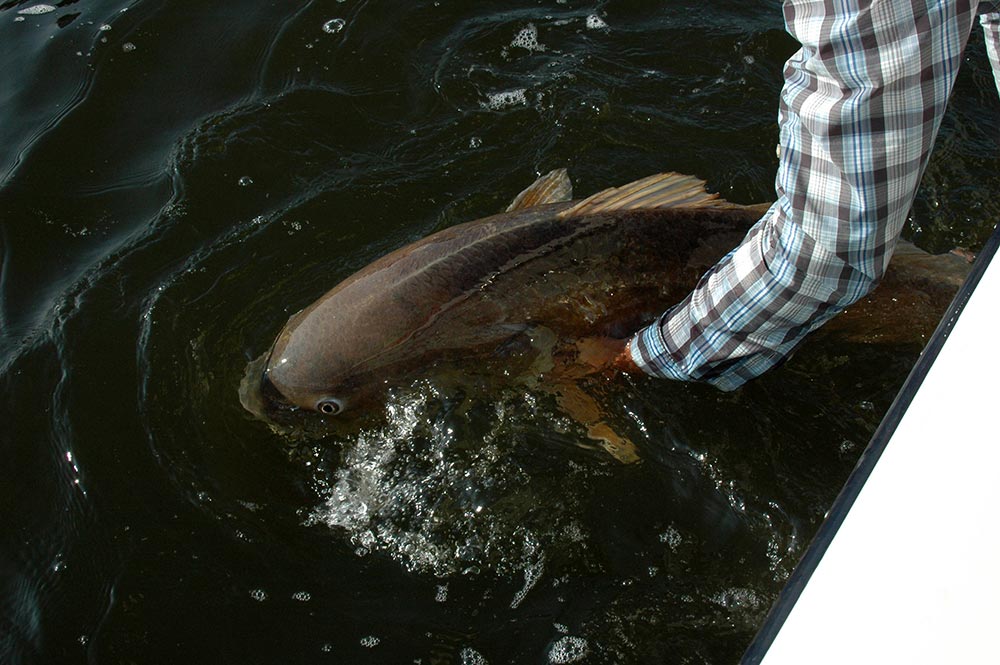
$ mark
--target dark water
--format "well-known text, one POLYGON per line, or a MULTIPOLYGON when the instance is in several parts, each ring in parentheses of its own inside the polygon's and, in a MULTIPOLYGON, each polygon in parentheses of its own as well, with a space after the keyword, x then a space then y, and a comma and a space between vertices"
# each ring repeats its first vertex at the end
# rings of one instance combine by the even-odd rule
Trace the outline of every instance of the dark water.
MULTIPOLYGON (((784 368, 734 394, 639 379, 608 385, 603 396, 615 423, 639 445, 645 461, 627 468, 578 445, 584 434, 541 395, 510 393, 469 401, 438 386, 420 382, 393 393, 385 411, 352 437, 291 442, 249 418, 236 400, 244 364, 264 351, 289 315, 380 254, 448 225, 497 211, 538 173, 567 165, 581 195, 665 169, 697 174, 735 202, 767 201, 772 195, 780 64, 794 49, 773 2, 505 2, 194 2, 65 0, 50 14, 18 15, 32 3, 0 4, 0 386, 0 460, 0 661, 7 663, 545 663, 731 663, 737 661, 915 358, 918 347, 806 347, 784 368)), ((997 216, 1000 176, 995 92, 977 33, 907 233, 930 250, 980 246, 997 216)))

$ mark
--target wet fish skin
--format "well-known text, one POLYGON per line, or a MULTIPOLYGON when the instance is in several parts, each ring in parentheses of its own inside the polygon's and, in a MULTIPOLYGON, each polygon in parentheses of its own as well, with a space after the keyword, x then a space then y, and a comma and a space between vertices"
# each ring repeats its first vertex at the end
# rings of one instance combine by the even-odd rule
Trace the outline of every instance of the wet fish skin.
POLYGON ((481 363, 506 340, 533 327, 545 326, 565 341, 588 335, 625 334, 684 295, 698 277, 740 239, 758 213, 744 209, 666 209, 601 213, 563 220, 558 216, 570 204, 552 204, 455 226, 390 254, 350 277, 290 320, 274 344, 264 374, 289 405, 304 410, 322 411, 325 404, 339 414, 363 403, 370 394, 439 362, 481 363))
MULTIPOLYGON (((636 459, 630 443, 608 430, 596 402, 580 388, 580 367, 571 368, 573 343, 583 337, 626 337, 687 295, 708 269, 733 248, 766 209, 766 205, 743 206, 696 196, 687 180, 676 197, 684 203, 671 206, 673 193, 657 198, 657 187, 672 188, 671 184, 638 185, 602 192, 581 202, 543 203, 452 227, 388 254, 349 277, 304 310, 291 317, 269 351, 249 365, 239 394, 246 409, 272 423, 315 422, 301 416, 338 415, 318 420, 327 423, 361 411, 387 389, 407 384, 420 375, 474 376, 541 389, 555 396, 557 403, 623 462, 636 459), (616 208, 615 200, 640 199, 640 208, 616 208)), ((923 343, 969 266, 954 257, 933 257, 902 242, 881 288, 826 326, 821 339, 839 338, 850 342, 895 344, 923 343)))

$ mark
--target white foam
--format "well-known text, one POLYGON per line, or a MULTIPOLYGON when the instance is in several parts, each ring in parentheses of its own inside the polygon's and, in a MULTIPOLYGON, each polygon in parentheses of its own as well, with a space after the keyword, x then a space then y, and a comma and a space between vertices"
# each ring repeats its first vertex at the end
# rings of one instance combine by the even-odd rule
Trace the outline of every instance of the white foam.
POLYGON ((675 552, 682 541, 682 537, 680 533, 673 525, 669 525, 665 530, 665 531, 659 534, 659 541, 668 545, 671 550, 675 552))
POLYGON ((537 28, 533 23, 529 23, 516 34, 510 44, 511 47, 523 48, 529 51, 540 52, 544 52, 546 49, 545 45, 541 44, 538 39, 538 32, 537 28))
POLYGON ((374 648, 380 644, 380 638, 373 636, 366 636, 359 641, 361 645, 367 648, 374 648))
POLYGON ((485 108, 494 111, 521 105, 527 105, 526 89, 522 88, 512 90, 493 93, 487 93, 487 99, 481 104, 485 108))
POLYGON ((19 10, 17 13, 21 15, 40 15, 52 12, 56 10, 55 6, 44 4, 38 4, 19 10))
POLYGON ((524 581, 524 586, 515 595, 510 605, 510 609, 516 609, 523 601, 532 588, 534 587, 541 578, 544 572, 544 556, 538 553, 539 547, 537 542, 533 537, 529 537, 525 542, 525 549, 524 558, 526 563, 523 569, 524 581))
POLYGON ((329 34, 336 34, 343 30, 346 25, 346 20, 339 18, 335 18, 327 21, 323 24, 322 29, 325 32, 329 34))
POLYGON ((250 591, 250 597, 254 600, 259 602, 263 602, 267 600, 268 594, 264 590, 260 589, 255 589, 250 591))
POLYGON ((587 641, 583 638, 572 636, 565 636, 556 641, 550 649, 548 654, 549 662, 558 665, 577 662, 585 658, 589 652, 589 647, 587 641))
POLYGON ((459 655, 460 661, 460 665, 488 665, 488 661, 484 656, 470 646, 462 649, 459 655))
POLYGON ((586 17, 586 25, 587 29, 596 30, 604 30, 608 29, 608 25, 602 18, 595 14, 591 14, 586 17))
POLYGON ((719 592, 709 598, 710 601, 728 609, 756 609, 762 606, 763 602, 761 598, 757 593, 750 589, 738 587, 733 587, 719 592))

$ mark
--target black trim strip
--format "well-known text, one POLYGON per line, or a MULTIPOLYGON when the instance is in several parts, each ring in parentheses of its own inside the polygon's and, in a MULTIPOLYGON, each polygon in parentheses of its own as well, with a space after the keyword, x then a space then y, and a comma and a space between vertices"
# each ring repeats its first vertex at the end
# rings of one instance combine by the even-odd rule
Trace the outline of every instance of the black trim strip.
POLYGON ((998 225, 980 253, 970 273, 956 295, 886 414, 799 563, 793 571, 759 631, 743 655, 740 665, 756 665, 761 662, 843 522, 880 457, 886 448, 903 416, 939 353, 965 306, 1000 247, 1000 227, 998 225))

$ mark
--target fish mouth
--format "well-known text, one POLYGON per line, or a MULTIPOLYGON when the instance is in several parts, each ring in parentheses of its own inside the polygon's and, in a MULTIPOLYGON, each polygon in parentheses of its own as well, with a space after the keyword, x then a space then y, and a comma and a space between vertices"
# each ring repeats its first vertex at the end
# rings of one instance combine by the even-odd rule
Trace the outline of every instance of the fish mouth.
POLYGON ((289 403, 269 378, 267 371, 271 354, 270 350, 248 363, 243 377, 240 383, 239 394, 240 403, 246 410, 259 419, 269 421, 281 420, 282 414, 289 414, 298 409, 289 403))

